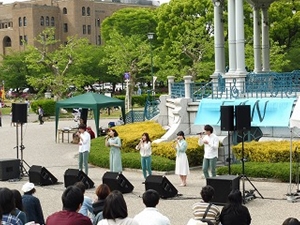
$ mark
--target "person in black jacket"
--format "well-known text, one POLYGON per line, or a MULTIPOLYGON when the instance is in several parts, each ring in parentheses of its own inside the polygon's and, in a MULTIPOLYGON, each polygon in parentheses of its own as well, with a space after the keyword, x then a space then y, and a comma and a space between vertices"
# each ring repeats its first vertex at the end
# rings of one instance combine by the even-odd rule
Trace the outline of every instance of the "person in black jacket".
POLYGON ((95 192, 97 196, 97 200, 93 203, 93 212, 95 216, 93 223, 95 225, 102 219, 103 219, 102 210, 103 212, 104 202, 106 198, 110 193, 110 189, 107 184, 102 184, 98 186, 95 192))
POLYGON ((242 195, 240 191, 238 190, 233 190, 228 196, 228 204, 223 207, 225 208, 222 209, 220 217, 220 221, 222 225, 247 225, 251 224, 251 217, 249 212, 247 208, 243 205, 242 204, 242 195))

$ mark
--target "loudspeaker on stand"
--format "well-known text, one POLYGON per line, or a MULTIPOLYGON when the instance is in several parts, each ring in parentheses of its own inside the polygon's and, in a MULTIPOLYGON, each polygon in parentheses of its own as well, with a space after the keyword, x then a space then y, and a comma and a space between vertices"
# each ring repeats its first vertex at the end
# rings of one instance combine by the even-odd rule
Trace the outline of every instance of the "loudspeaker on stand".
POLYGON ((27 103, 12 103, 12 122, 15 123, 27 123, 27 113, 28 107, 27 103))

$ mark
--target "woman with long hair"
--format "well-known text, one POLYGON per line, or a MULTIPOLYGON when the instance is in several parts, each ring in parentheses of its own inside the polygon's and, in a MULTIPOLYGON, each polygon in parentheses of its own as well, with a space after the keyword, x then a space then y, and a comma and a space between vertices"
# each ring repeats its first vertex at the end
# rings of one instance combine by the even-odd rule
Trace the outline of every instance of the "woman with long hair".
POLYGON ((110 171, 113 172, 122 172, 122 168, 121 151, 121 140, 118 135, 118 132, 114 129, 110 129, 107 136, 105 140, 105 145, 108 147, 110 147, 110 171))
POLYGON ((141 159, 141 165, 143 173, 144 179, 148 178, 146 177, 152 174, 151 165, 151 160, 152 162, 151 156, 152 152, 151 147, 151 141, 148 133, 143 133, 141 138, 137 146, 136 145, 136 149, 140 151, 141 159), (148 175, 147 173, 148 171, 148 175))
POLYGON ((177 134, 177 138, 175 140, 173 144, 173 146, 176 150, 176 159, 175 174, 179 175, 181 182, 180 186, 186 186, 187 182, 186 184, 187 175, 189 174, 189 164, 188 159, 186 153, 187 147, 187 143, 185 139, 184 133, 183 131, 179 131, 177 134))
POLYGON ((21 194, 18 190, 14 189, 12 191, 14 196, 15 204, 15 210, 11 213, 15 216, 21 220, 23 224, 27 223, 27 220, 26 215, 23 208, 22 198, 21 194))
POLYGON ((113 225, 138 225, 138 222, 133 219, 128 217, 128 212, 126 203, 123 196, 121 192, 117 190, 114 190, 106 197, 103 210, 103 220, 99 221, 97 225, 108 225, 106 224, 113 225))
POLYGON ((249 212, 247 208, 243 204, 242 206, 242 201, 243 201, 241 192, 238 190, 232 190, 230 194, 228 196, 228 204, 224 206, 221 212, 220 219, 221 224, 224 225, 247 225, 251 224, 251 217, 249 212))

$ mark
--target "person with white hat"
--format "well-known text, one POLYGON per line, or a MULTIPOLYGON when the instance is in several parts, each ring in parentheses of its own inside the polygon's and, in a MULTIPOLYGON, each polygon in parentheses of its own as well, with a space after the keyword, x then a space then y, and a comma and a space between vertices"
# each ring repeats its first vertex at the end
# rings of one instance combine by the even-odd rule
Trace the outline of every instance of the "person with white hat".
POLYGON ((40 202, 38 198, 32 195, 36 192, 36 191, 35 187, 33 183, 28 182, 23 185, 22 190, 24 193, 24 195, 22 197, 22 201, 24 209, 25 212, 27 217, 27 221, 33 221, 36 223, 41 224, 39 225, 45 224, 42 208, 40 202))

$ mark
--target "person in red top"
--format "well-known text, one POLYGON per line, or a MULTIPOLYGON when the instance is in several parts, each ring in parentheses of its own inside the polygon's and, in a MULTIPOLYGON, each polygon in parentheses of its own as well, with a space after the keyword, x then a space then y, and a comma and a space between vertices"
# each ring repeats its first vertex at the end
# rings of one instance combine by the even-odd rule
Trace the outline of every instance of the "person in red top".
POLYGON ((82 192, 78 187, 74 186, 68 186, 70 187, 66 188, 62 195, 63 210, 55 213, 51 215, 47 218, 46 223, 48 225, 92 225, 91 219, 79 213, 78 212, 84 199, 83 193, 82 192))
POLYGON ((95 138, 95 134, 91 127, 89 125, 86 129, 86 130, 90 135, 91 139, 94 139, 95 138))

